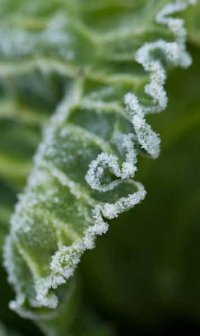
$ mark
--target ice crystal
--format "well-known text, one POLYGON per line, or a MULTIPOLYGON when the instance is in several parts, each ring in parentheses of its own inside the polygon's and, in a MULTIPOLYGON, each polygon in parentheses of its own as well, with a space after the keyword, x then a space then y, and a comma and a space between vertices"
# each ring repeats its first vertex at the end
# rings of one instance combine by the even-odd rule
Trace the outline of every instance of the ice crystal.
MULTIPOLYGON (((135 53, 135 60, 143 67, 145 71, 150 73, 149 80, 144 89, 145 95, 149 96, 152 102, 148 105, 142 104, 139 97, 131 92, 127 92, 124 98, 124 109, 123 114, 130 123, 133 132, 118 131, 113 138, 116 147, 120 148, 121 156, 117 156, 106 140, 101 138, 97 135, 70 122, 70 117, 80 103, 80 83, 67 95, 59 106, 49 125, 44 131, 44 140, 35 156, 34 167, 23 195, 19 199, 12 221, 11 235, 6 242, 4 252, 5 265, 8 271, 10 281, 13 285, 17 294, 16 300, 10 304, 12 308, 27 316, 22 308, 30 291, 34 289, 35 298, 27 298, 31 307, 41 307, 56 308, 58 301, 55 289, 73 275, 83 253, 87 249, 93 248, 96 236, 104 234, 108 229, 107 219, 115 218, 121 213, 133 207, 144 199, 146 192, 142 184, 132 180, 137 170, 137 155, 142 150, 153 158, 157 158, 160 151, 160 138, 151 128, 146 119, 146 114, 161 112, 167 105, 167 97, 164 87, 166 79, 166 65, 188 67, 191 63, 191 59, 185 48, 186 33, 183 24, 183 20, 170 16, 185 9, 196 1, 189 0, 173 2, 165 6, 156 16, 156 22, 167 26, 174 36, 174 42, 169 42, 162 39, 146 43, 135 53), (27 271, 34 280, 28 282, 28 291, 24 291, 25 285, 19 283, 18 278, 24 272, 20 269, 16 271, 18 259, 21 259, 21 269, 27 261, 27 271), (126 186, 129 193, 111 201, 99 198, 112 192, 115 197, 115 189, 126 186), (38 240, 40 245, 39 251, 45 246, 46 255, 41 255, 38 251, 38 240), (156 57, 157 50, 161 53, 162 57, 156 57), (109 179, 105 179, 108 170, 110 174, 109 179), (19 254, 15 257, 15 248, 19 254), (69 223, 72 217, 73 226, 69 223), (70 164, 71 170, 67 169, 70 164)), ((65 41, 65 36, 54 34, 61 25, 58 21, 52 21, 45 32, 53 45, 65 41)), ((108 106, 97 101, 95 107, 102 109, 108 106)), ((19 39, 21 44, 27 36, 19 35, 19 39)), ((4 52, 10 53, 10 47, 6 51, 4 46, 0 45, 4 52)), ((84 110, 79 113, 84 117, 84 110)))

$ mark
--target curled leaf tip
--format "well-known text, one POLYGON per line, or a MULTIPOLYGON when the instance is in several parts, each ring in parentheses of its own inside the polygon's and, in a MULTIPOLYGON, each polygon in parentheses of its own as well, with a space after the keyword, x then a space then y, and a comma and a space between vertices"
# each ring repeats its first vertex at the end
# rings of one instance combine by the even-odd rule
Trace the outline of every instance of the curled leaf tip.
MULTIPOLYGON (((191 63, 191 58, 186 49, 186 34, 183 19, 173 18, 173 14, 184 10, 196 1, 177 1, 166 5, 156 16, 156 23, 167 26, 174 38, 173 43, 162 39, 143 44, 135 53, 135 59, 149 74, 149 80, 144 89, 144 95, 151 99, 149 104, 143 103, 138 95, 130 91, 125 94, 122 108, 105 100, 112 90, 101 90, 102 95, 105 99, 100 102, 84 97, 85 92, 84 79, 79 80, 75 78, 62 102, 58 107, 49 124, 45 129, 43 141, 39 148, 34 160, 34 167, 30 176, 24 192, 19 198, 12 220, 11 232, 6 241, 4 252, 5 265, 9 275, 9 280, 16 292, 17 298, 11 304, 11 308, 28 317, 29 311, 36 311, 42 308, 53 309, 57 307, 59 300, 57 293, 58 287, 66 283, 72 276, 84 251, 94 247, 96 236, 106 233, 108 229, 107 219, 113 219, 123 212, 129 210, 145 198, 146 192, 142 184, 133 180, 137 170, 137 155, 142 152, 153 158, 157 158, 160 151, 160 138, 146 121, 146 114, 162 112, 167 107, 167 96, 164 86, 167 75, 167 68, 174 66, 188 67, 191 63), (99 127, 97 119, 102 121, 99 127), (94 115, 96 119, 92 121, 94 115)), ((105 80, 107 85, 116 81, 114 76, 105 80)), ((92 77, 91 81, 98 80, 101 84, 102 78, 98 73, 96 78, 92 77)), ((123 83, 131 79, 120 77, 123 83)), ((57 28, 52 24, 53 29, 57 28)))

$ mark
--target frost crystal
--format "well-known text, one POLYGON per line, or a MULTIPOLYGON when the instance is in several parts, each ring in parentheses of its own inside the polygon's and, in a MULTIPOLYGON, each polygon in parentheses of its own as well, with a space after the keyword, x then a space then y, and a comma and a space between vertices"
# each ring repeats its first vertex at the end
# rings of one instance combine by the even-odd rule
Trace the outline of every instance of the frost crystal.
MULTIPOLYGON (((167 97, 164 87, 166 79, 166 66, 179 66, 186 67, 191 64, 191 59, 185 48, 186 32, 184 28, 183 20, 168 16, 185 9, 196 2, 191 0, 173 2, 165 6, 156 16, 156 22, 167 26, 174 36, 174 42, 169 42, 162 39, 144 44, 135 54, 135 60, 142 65, 145 71, 150 73, 150 78, 144 89, 145 94, 150 97, 152 103, 148 106, 141 103, 139 98, 133 93, 128 92, 124 98, 126 116, 133 128, 133 133, 119 133, 114 138, 115 146, 120 147, 123 159, 114 155, 112 151, 104 150, 106 142, 94 135, 90 136, 84 130, 88 143, 99 146, 103 152, 98 150, 96 159, 90 162, 85 176, 84 183, 88 188, 80 186, 77 181, 71 180, 63 170, 62 162, 73 162, 74 147, 70 149, 72 154, 62 161, 56 156, 59 146, 60 156, 64 155, 68 144, 67 137, 74 136, 74 141, 81 137, 77 126, 73 129, 77 132, 68 133, 70 126, 62 127, 68 115, 69 108, 75 106, 80 99, 79 95, 80 91, 75 89, 72 94, 66 96, 53 117, 49 127, 46 128, 44 141, 40 146, 35 158, 35 166, 30 176, 26 190, 20 198, 13 217, 11 234, 6 241, 4 252, 5 265, 8 271, 10 281, 13 285, 17 294, 16 302, 12 302, 11 307, 26 316, 28 313, 22 313, 22 307, 27 301, 27 293, 19 282, 16 262, 16 258, 21 258, 21 265, 27 262, 29 271, 34 280, 32 285, 35 292, 35 298, 28 299, 30 306, 55 308, 59 302, 53 290, 70 278, 78 264, 81 256, 85 250, 93 248, 96 236, 104 234, 108 229, 108 225, 105 220, 115 218, 121 213, 131 208, 144 199, 146 192, 142 184, 132 180, 137 169, 136 165, 138 152, 142 150, 153 158, 157 158, 160 151, 160 138, 151 128, 146 121, 146 114, 160 112, 167 107, 167 97), (37 240, 42 232, 44 239, 40 244, 46 244, 48 251, 52 251, 52 246, 48 247, 49 237, 53 237, 54 248, 49 264, 40 269, 31 254, 21 248, 20 242, 30 231, 36 236, 32 236, 27 249, 35 248, 34 252, 37 257, 37 240), (91 196, 93 192, 101 195, 123 185, 128 184, 136 191, 120 198, 112 203, 98 201, 91 196), (65 193, 69 194, 65 205, 68 209, 71 216, 75 217, 77 227, 75 231, 69 224, 63 225, 62 216, 65 209, 59 212, 60 199, 65 193), (33 230, 34 223, 43 219, 39 234, 33 230), (51 218, 51 208, 53 202, 58 219, 51 218), (79 225, 81 220, 88 223, 83 225, 81 235, 79 225), (62 234, 67 238, 68 245, 62 241, 62 234), (76 201, 76 210, 69 205, 76 201), (15 256, 14 246, 18 250, 19 256, 15 256), (106 174, 109 170, 110 178, 106 180, 106 174), (155 57, 158 50, 162 57, 155 57), (52 186, 43 190, 43 186, 52 186), (18 242, 18 231, 21 235, 18 242), (56 135, 58 144, 54 141, 56 135), (60 194, 56 193, 59 188, 60 194), (46 202, 48 206, 44 209, 46 202), (44 213, 43 218, 40 212, 44 213)), ((64 22, 53 21, 44 34, 51 37, 51 44, 56 45, 65 42, 65 35, 61 34, 57 36, 55 32, 59 31, 64 22)), ((18 39, 23 41, 26 37, 19 35, 18 39)), ((97 102, 96 106, 100 109, 104 106, 97 102)), ((5 52, 10 52, 13 40, 10 46, 5 52)), ((83 145, 87 147, 86 139, 83 145)), ((78 153, 80 160, 82 152, 78 153)), ((1 44, 0 48, 6 48, 1 44)), ((77 169, 74 164, 73 169, 77 169)), ((88 155, 92 154, 88 151, 88 155)))
MULTIPOLYGON (((157 158, 160 151, 160 138, 145 121, 145 115, 149 113, 158 113, 165 109, 167 105, 167 96, 164 87, 166 79, 166 71, 162 62, 154 57, 156 51, 160 51, 167 62, 174 66, 188 67, 191 63, 191 58, 185 48, 185 42, 186 32, 183 26, 183 20, 171 17, 168 15, 185 10, 188 5, 196 4, 194 0, 179 1, 168 4, 157 14, 156 22, 167 26, 175 36, 175 42, 168 42, 164 40, 159 40, 155 42, 145 43, 136 53, 135 57, 136 61, 142 65, 146 71, 150 72, 150 79, 144 90, 146 94, 152 98, 152 106, 145 106, 140 103, 138 98, 132 93, 127 93, 124 98, 128 113, 131 117, 134 130, 137 137, 137 141, 144 150, 153 158, 157 158)), ((136 170, 136 153, 134 141, 130 134, 123 137, 127 143, 127 148, 126 161, 122 163, 122 170, 120 170, 117 157, 103 153, 99 155, 96 159, 91 162, 89 169, 86 175, 86 180, 91 187, 101 192, 111 190, 118 185, 119 180, 114 181, 107 185, 102 185, 101 181, 105 168, 110 168, 110 170, 117 178, 125 179, 133 177, 136 170)), ((119 213, 119 209, 116 208, 114 212, 119 213)))

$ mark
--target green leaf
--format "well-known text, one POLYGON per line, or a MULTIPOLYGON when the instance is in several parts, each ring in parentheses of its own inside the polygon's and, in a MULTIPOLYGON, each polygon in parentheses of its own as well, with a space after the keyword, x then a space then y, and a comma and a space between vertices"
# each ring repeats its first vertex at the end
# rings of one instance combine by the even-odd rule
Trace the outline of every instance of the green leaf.
POLYGON ((16 5, 11 1, 2 1, 2 33, 5 39, 0 39, 0 67, 2 71, 0 78, 2 97, 2 115, 10 113, 11 121, 2 119, 2 145, 0 152, 2 177, 19 185, 30 168, 30 155, 38 141, 38 128, 51 110, 56 107, 55 112, 45 129, 43 139, 34 160, 34 166, 23 194, 19 198, 12 220, 11 232, 6 241, 4 253, 5 264, 9 274, 9 280, 16 292, 16 300, 11 303, 11 307, 23 316, 34 319, 48 335, 64 335, 71 327, 77 308, 77 289, 75 279, 70 279, 84 251, 93 248, 96 236, 107 232, 108 225, 105 219, 112 219, 141 201, 145 196, 144 187, 133 179, 136 171, 137 156, 140 154, 156 158, 159 154, 160 137, 151 129, 146 120, 146 114, 163 111, 167 104, 167 97, 163 87, 168 70, 174 66, 188 67, 192 61, 185 49, 185 31, 180 20, 167 17, 186 8, 192 1, 182 1, 177 4, 164 7, 166 1, 108 2, 94 1, 94 3, 77 1, 54 1, 46 2, 36 1, 33 7, 22 1, 16 5), (15 145, 21 153, 16 156, 17 168, 15 174, 10 168, 15 162, 15 145), (18 120, 22 117, 23 123, 21 130, 13 124, 13 118, 18 120), (12 135, 8 136, 10 130, 12 135))
POLYGON ((188 34, 189 41, 190 41, 199 47, 200 45, 200 26, 199 22, 200 8, 200 3, 198 0, 197 3, 195 7, 191 7, 185 14, 187 26, 188 34))
POLYGON ((0 335, 3 336, 19 336, 19 334, 14 332, 10 332, 1 322, 0 324, 0 335))
POLYGON ((84 256, 81 263, 81 277, 84 288, 85 296, 90 298, 91 305, 95 305, 99 311, 104 310, 108 316, 112 315, 114 320, 120 318, 122 323, 132 330, 134 325, 140 330, 153 330, 154 334, 160 334, 172 324, 172 332, 174 327, 173 322, 184 319, 185 323, 199 323, 200 295, 200 274, 198 266, 200 256, 199 245, 199 235, 200 181, 198 177, 200 169, 199 151, 200 141, 199 133, 200 123, 200 98, 199 94, 200 80, 199 74, 200 60, 200 49, 190 46, 190 50, 193 60, 193 64, 189 70, 175 70, 169 77, 167 85, 169 96, 169 105, 163 115, 157 116, 151 116, 151 122, 161 135, 162 141, 162 150, 159 159, 155 161, 144 158, 140 158, 137 178, 144 183, 148 192, 144 202, 139 206, 115 220, 108 235, 98 240, 96 249, 84 256))

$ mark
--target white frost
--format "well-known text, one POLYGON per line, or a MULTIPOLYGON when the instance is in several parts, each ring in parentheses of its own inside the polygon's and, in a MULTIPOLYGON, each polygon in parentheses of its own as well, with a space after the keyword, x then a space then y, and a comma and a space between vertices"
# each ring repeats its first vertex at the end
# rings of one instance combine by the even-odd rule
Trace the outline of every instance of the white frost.
MULTIPOLYGON (((137 155, 137 147, 138 145, 153 158, 158 157, 160 150, 160 138, 151 128, 145 118, 147 113, 158 113, 167 107, 167 96, 164 87, 166 79, 166 72, 164 64, 161 59, 156 59, 155 52, 159 51, 166 63, 171 66, 179 66, 186 67, 191 64, 191 59, 185 48, 186 33, 183 20, 171 17, 169 15, 185 10, 187 6, 194 4, 195 0, 183 0, 168 4, 156 15, 156 22, 167 26, 174 36, 174 41, 170 42, 163 40, 154 41, 149 43, 145 43, 136 53, 135 58, 137 62, 143 66, 144 70, 150 73, 149 81, 144 89, 145 93, 152 99, 152 104, 148 106, 143 105, 135 94, 130 92, 125 95, 124 102, 134 130, 134 134, 125 134, 121 135, 121 146, 124 152, 124 160, 122 163, 119 158, 112 154, 104 152, 98 155, 96 159, 91 162, 85 177, 87 182, 91 188, 100 192, 106 192, 114 189, 122 183, 126 183, 127 181, 137 187, 137 191, 131 194, 126 197, 122 197, 114 203, 102 203, 95 206, 92 212, 94 223, 86 229, 82 238, 78 238, 71 246, 60 246, 58 250, 52 257, 50 268, 51 268, 51 275, 45 278, 40 278, 35 281, 36 301, 34 306, 46 306, 50 308, 56 308, 58 300, 55 294, 50 290, 55 289, 67 279, 71 277, 84 251, 93 248, 96 236, 103 234, 108 230, 108 225, 104 219, 111 219, 116 217, 121 213, 131 208, 144 199, 146 193, 144 187, 140 183, 129 180, 134 177, 136 171, 137 155), (104 183, 104 176, 107 169, 117 178, 108 183, 104 183)), ((12 260, 10 238, 8 238, 5 250, 5 263, 10 277, 10 281, 14 286, 17 293, 17 297, 16 301, 12 303, 12 308, 19 311, 24 302, 25 298, 18 284, 15 275, 15 267, 12 260)), ((67 179, 61 172, 51 167, 50 171, 59 181, 64 186, 68 186, 73 194, 79 199, 81 193, 75 184, 67 179)), ((53 118, 53 124, 61 125, 66 116, 67 110, 66 99, 59 107, 58 112, 53 118)), ((39 165, 42 156, 45 151, 45 145, 41 145, 35 160, 36 166, 39 165)), ((38 178, 44 178, 37 175, 37 171, 36 167, 30 178, 30 185, 36 183, 38 178)), ((52 124, 46 131, 45 135, 47 140, 51 141, 53 128, 52 124)), ((16 220, 13 224, 16 230, 21 226, 16 220)), ((20 198, 22 203, 28 200, 25 195, 20 198)), ((76 98, 72 96, 69 104, 73 104, 76 98)), ((54 34, 52 37, 52 43, 56 43, 54 34)), ((46 33, 51 34, 51 26, 46 33)), ((54 21, 53 29, 58 24, 54 21)), ((64 36, 60 36, 61 42, 64 36)))

